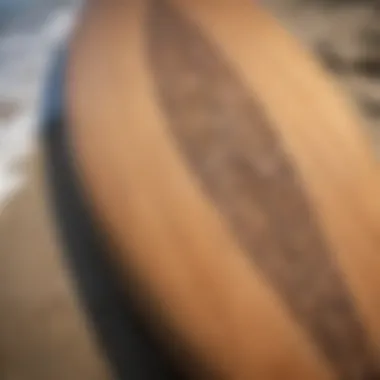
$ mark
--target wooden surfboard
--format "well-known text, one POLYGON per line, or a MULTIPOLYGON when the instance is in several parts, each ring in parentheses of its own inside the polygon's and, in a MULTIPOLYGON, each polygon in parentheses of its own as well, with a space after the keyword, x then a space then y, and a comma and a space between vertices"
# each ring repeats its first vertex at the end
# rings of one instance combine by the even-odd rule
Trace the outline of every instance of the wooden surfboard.
POLYGON ((73 150, 89 198, 101 222, 118 249, 113 258, 127 276, 132 273, 151 302, 151 311, 177 338, 179 343, 214 376, 221 379, 300 380, 380 380, 379 344, 380 339, 380 190, 376 162, 356 115, 312 57, 265 11, 248 0, 122 0, 90 2, 83 14, 73 40, 68 70, 67 105, 73 150))

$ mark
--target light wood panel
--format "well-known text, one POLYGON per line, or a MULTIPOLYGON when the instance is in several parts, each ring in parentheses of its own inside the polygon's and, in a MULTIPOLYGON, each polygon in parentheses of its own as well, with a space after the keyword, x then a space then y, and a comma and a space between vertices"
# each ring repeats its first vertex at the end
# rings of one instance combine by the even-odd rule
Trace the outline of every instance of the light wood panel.
POLYGON ((102 222, 120 249, 120 254, 115 256, 127 273, 133 272, 153 301, 157 314, 191 352, 220 379, 370 379, 379 377, 378 345, 380 338, 380 285, 377 274, 380 269, 379 248, 380 205, 376 200, 379 187, 376 163, 356 116, 311 57, 269 15, 249 1, 154 0, 121 2, 94 2, 86 10, 72 46, 67 95, 72 141, 84 184, 102 222))

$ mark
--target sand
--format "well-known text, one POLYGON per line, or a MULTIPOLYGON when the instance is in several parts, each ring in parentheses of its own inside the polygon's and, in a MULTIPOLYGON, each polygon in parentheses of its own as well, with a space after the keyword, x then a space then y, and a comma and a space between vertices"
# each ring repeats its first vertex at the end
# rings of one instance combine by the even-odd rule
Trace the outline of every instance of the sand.
POLYGON ((38 153, 30 159, 27 167, 28 177, 26 186, 6 207, 0 218, 0 379, 7 380, 104 380, 110 378, 107 370, 75 295, 70 277, 63 262, 59 244, 46 200, 41 161, 38 153))

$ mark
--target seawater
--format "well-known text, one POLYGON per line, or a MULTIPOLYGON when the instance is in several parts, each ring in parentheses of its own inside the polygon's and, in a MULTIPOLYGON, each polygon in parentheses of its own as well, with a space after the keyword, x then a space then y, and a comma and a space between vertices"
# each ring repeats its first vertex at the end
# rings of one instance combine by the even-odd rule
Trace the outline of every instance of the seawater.
POLYGON ((0 0, 0 214, 6 204, 15 193, 21 189, 26 180, 25 163, 32 153, 35 145, 40 118, 40 102, 48 68, 53 54, 58 45, 66 38, 72 27, 78 7, 75 1, 69 0, 44 1, 40 0, 14 0, 10 1, 0 0), (4 109, 9 111, 4 113, 4 109))

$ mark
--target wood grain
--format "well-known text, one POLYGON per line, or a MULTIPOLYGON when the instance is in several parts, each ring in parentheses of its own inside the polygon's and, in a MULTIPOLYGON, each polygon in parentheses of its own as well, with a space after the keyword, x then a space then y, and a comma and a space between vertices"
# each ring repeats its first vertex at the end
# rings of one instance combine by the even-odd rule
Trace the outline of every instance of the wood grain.
POLYGON ((344 379, 368 376, 377 370, 366 342, 366 337, 349 294, 331 253, 324 240, 304 193, 303 186, 273 127, 268 121, 262 107, 222 55, 184 15, 165 1, 152 1, 146 27, 149 31, 151 64, 158 86, 157 96, 165 110, 168 121, 184 153, 201 179, 212 200, 228 220, 239 241, 250 254, 269 282, 286 302, 295 316, 305 327, 340 375, 344 379))
POLYGON ((376 164, 356 117, 311 57, 268 15, 247 0, 199 1, 191 0, 132 0, 124 3, 97 4, 87 8, 72 48, 68 90, 68 107, 72 128, 73 145, 88 193, 101 219, 120 249, 120 255, 115 257, 130 273, 131 268, 155 304, 157 313, 194 355, 221 379, 334 379, 363 380, 379 378, 380 307, 379 250, 380 207, 375 195, 379 188, 376 164))

